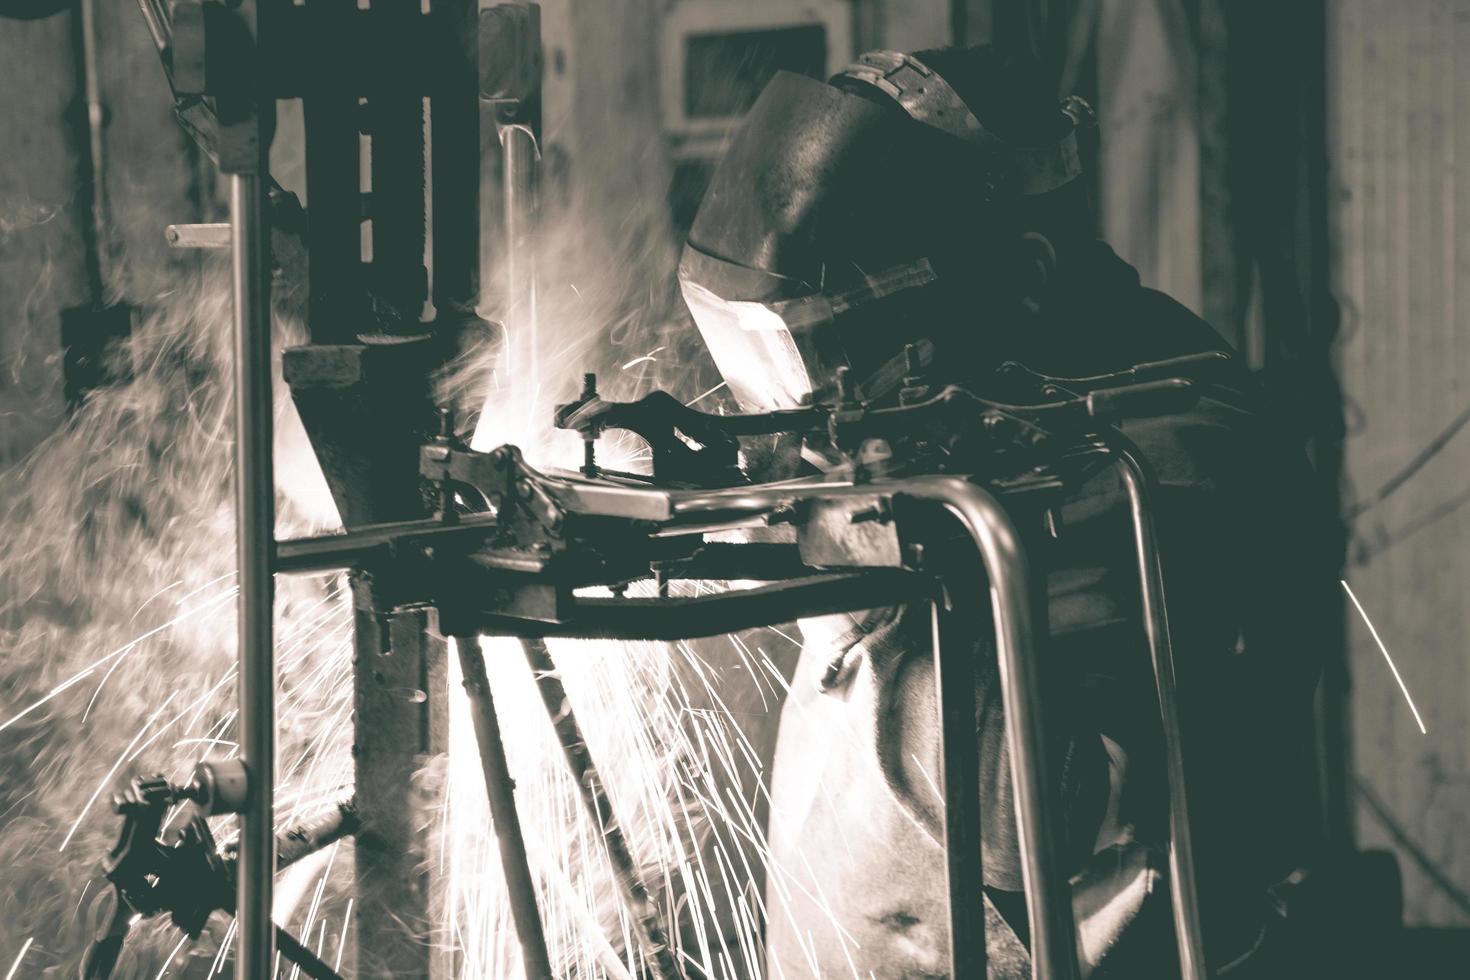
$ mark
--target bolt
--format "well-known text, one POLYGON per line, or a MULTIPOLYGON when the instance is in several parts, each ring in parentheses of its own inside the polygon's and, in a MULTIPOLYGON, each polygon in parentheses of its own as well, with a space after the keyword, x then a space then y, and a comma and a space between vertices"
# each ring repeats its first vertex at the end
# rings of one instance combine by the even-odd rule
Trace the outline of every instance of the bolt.
POLYGON ((597 386, 597 375, 593 372, 584 373, 584 384, 582 394, 582 399, 589 399, 597 397, 598 393, 597 386))
POLYGON ((438 408, 438 423, 439 427, 438 434, 441 439, 450 440, 455 434, 455 414, 452 408, 447 406, 438 408))

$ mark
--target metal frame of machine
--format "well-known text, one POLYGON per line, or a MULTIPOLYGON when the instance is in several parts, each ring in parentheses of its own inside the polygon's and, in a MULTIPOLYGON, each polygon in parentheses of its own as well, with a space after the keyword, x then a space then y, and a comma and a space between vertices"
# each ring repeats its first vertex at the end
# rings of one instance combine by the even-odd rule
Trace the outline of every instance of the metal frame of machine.
MULTIPOLYGON (((478 224, 440 226, 440 191, 472 184, 465 147, 434 136, 434 214, 435 296, 443 320, 376 346, 359 337, 363 306, 346 290, 344 222, 361 216, 329 191, 309 190, 312 346, 286 353, 285 371, 348 528, 343 534, 275 543, 271 460, 270 257, 267 201, 290 213, 266 175, 270 99, 286 90, 308 98, 308 180, 333 160, 313 104, 357 105, 349 89, 323 89, 308 77, 263 80, 286 48, 266 59, 256 38, 308 36, 329 21, 316 0, 303 8, 262 0, 233 5, 176 3, 171 22, 151 0, 141 1, 179 93, 181 114, 217 146, 221 170, 230 174, 237 397, 236 503, 239 524, 241 765, 206 765, 188 788, 142 781, 118 805, 128 820, 108 867, 122 914, 168 912, 193 935, 214 908, 234 911, 239 929, 238 978, 268 978, 277 948, 317 978, 336 975, 270 923, 272 880, 278 865, 374 823, 368 800, 279 839, 272 821, 275 677, 271 617, 274 574, 346 568, 365 570, 368 613, 424 637, 432 609, 440 635, 456 638, 528 978, 552 976, 479 636, 519 636, 549 709, 566 703, 543 637, 693 638, 815 615, 918 602, 933 604, 953 977, 986 977, 978 751, 973 726, 978 669, 973 620, 955 609, 989 609, 1007 726, 1035 977, 1068 980, 1078 975, 1070 890, 1057 858, 1058 835, 1047 780, 1038 657, 1047 634, 1045 594, 1026 555, 1050 508, 1089 475, 1114 466, 1130 499, 1144 627, 1156 678, 1170 791, 1170 882, 1182 977, 1204 977, 1173 660, 1150 504, 1153 477, 1116 422, 1188 409, 1211 384, 1218 354, 1141 366, 1117 376, 1067 380, 1010 372, 1027 399, 1002 404, 957 387, 927 387, 912 355, 902 404, 875 410, 857 400, 840 377, 835 400, 792 411, 731 416, 700 413, 659 392, 631 404, 602 400, 591 377, 580 399, 559 409, 556 422, 587 440, 581 473, 539 473, 511 446, 480 453, 465 446, 448 414, 429 432, 425 378, 443 356, 442 335, 472 319, 478 287, 478 224), (817 433, 851 461, 843 475, 752 485, 739 469, 740 438, 817 433), (913 438, 966 445, 965 458, 987 460, 982 470, 889 475, 866 468, 861 448, 913 438), (157 841, 162 808, 183 800, 241 817, 239 854, 220 858, 201 818, 179 843, 157 841), (596 463, 596 439, 608 428, 631 429, 652 447, 652 476, 608 472, 596 463), (958 534, 984 562, 985 581, 963 577, 945 557, 958 534), (757 587, 673 597, 673 579, 758 581, 757 587), (399 420, 368 443, 346 423, 366 407, 399 420), (775 528, 773 539, 739 542, 709 536, 752 527, 775 528), (651 582, 652 595, 627 594, 635 582, 651 582)), ((469 3, 437 4, 429 15, 360 21, 369 50, 374 26, 427 31, 416 54, 387 72, 418 105, 423 82, 412 80, 448 38, 539 64, 533 13, 498 13, 489 42, 469 3)), ((620 831, 607 844, 649 970, 665 980, 682 975, 620 831)), ((515 142, 534 134, 534 86, 504 64, 490 77, 480 64, 478 97, 501 105, 509 161, 532 161, 515 142)), ((611 812, 570 708, 551 716, 586 805, 599 818, 611 812)), ((462 115, 475 105, 475 54, 433 74, 428 93, 462 115)), ((524 235, 526 172, 506 166, 511 238, 524 235)), ((181 243, 221 244, 219 229, 175 228, 181 243)), ((398 279, 404 305, 424 299, 411 271, 398 279)))

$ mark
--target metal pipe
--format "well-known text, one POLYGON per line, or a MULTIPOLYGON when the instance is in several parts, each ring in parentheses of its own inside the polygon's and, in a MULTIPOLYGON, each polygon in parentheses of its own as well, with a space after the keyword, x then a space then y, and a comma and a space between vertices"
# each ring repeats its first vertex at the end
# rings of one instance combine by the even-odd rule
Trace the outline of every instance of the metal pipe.
MULTIPOLYGON (((986 567, 996 635, 996 646, 1014 789, 1019 846, 1030 927, 1033 976, 1037 980, 1076 980, 1078 974, 1076 943, 1069 884, 1057 852, 1057 824, 1053 818, 1041 706, 1041 694, 1028 565, 1013 524, 999 503, 980 487, 954 476, 899 481, 894 492, 939 502, 962 522, 977 547, 986 567)), ((979 888, 980 882, 951 882, 951 904, 956 887, 979 888)))
POLYGON ((1169 795, 1170 845, 1169 849, 1170 895, 1182 980, 1204 980, 1207 972, 1186 789, 1181 724, 1177 694, 1175 669, 1156 534, 1148 499, 1149 490, 1154 484, 1152 473, 1131 442, 1120 436, 1109 438, 1118 471, 1129 498, 1139 572, 1144 627, 1154 672, 1164 740, 1164 753, 1169 795))
POLYGON ((150 35, 159 53, 163 53, 171 44, 171 30, 167 15, 158 0, 138 0, 139 7, 150 35))
POLYGON ((506 321, 513 331, 512 348, 522 352, 525 361, 516 365, 517 372, 529 378, 539 378, 539 336, 537 302, 536 229, 538 208, 540 152, 536 137, 530 126, 523 124, 503 124, 499 132, 503 158, 503 176, 506 288, 506 321))
POLYGON ((620 823, 605 790, 554 661, 544 639, 522 639, 521 644, 573 778, 578 786, 585 809, 602 834, 613 873, 628 912, 632 918, 648 965, 659 980, 680 980, 681 975, 674 960, 670 944, 659 921, 658 911, 638 870, 620 823))
POLYGON ((267 980, 273 971, 275 935, 271 917, 275 848, 273 813, 275 768, 275 667, 273 651, 273 594, 272 563, 275 508, 272 464, 271 329, 269 244, 260 174, 231 174, 230 201, 235 372, 235 504, 237 525, 239 742, 248 777, 247 801, 240 815, 240 851, 237 888, 237 980, 267 980))
POLYGON ((481 760, 493 825, 495 830, 514 923, 522 952, 525 980, 552 980, 551 966, 533 880, 514 796, 514 782, 510 774, 493 698, 486 672, 482 648, 476 636, 457 636, 455 641, 462 669, 462 682, 468 696, 481 760))
POLYGON ((949 903, 950 976, 956 980, 984 980, 988 976, 983 884, 983 865, 979 745, 975 733, 978 663, 971 635, 960 626, 963 620, 940 599, 932 604, 933 622, 932 642, 941 747, 940 782, 944 797, 943 843, 946 859, 946 884, 949 903))
POLYGON ((100 307, 105 301, 105 292, 112 284, 110 229, 108 220, 104 126, 105 109, 101 102, 95 0, 81 0, 79 10, 81 25, 83 92, 87 121, 88 147, 91 171, 91 219, 100 289, 94 293, 93 300, 100 307))

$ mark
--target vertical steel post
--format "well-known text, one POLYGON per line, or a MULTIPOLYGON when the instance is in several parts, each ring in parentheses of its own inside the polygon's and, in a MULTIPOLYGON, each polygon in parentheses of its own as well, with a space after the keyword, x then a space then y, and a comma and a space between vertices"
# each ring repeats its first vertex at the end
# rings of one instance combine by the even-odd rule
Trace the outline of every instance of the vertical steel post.
POLYGON ((247 800, 241 816, 237 893, 237 980, 267 980, 273 971, 275 938, 271 915, 275 851, 273 811, 275 771, 275 667, 273 651, 273 595, 272 560, 275 510, 272 452, 271 316, 269 242, 260 172, 231 174, 230 198, 235 376, 235 494, 238 576, 238 674, 240 751, 250 779, 247 800))
POLYGON ((1164 742, 1164 751, 1169 800, 1170 845, 1169 849, 1170 897, 1182 980, 1204 980, 1207 974, 1186 789, 1181 725, 1176 686, 1175 669, 1156 534, 1147 499, 1152 477, 1138 452, 1121 437, 1110 439, 1118 470, 1129 499, 1139 573, 1144 627, 1155 677, 1164 742))

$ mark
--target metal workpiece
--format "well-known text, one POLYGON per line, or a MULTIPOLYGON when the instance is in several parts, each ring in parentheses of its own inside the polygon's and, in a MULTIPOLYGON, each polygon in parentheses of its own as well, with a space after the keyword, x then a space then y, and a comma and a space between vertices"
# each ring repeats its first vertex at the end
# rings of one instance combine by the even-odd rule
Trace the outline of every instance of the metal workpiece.
POLYGON ((239 742, 249 777, 246 804, 241 813, 239 870, 237 878, 238 980, 265 980, 274 969, 274 930, 271 917, 274 869, 275 709, 275 662, 273 644, 273 559, 275 504, 272 453, 273 409, 271 377, 270 267, 262 179, 258 173, 231 175, 232 283, 234 297, 235 419, 235 498, 238 572, 239 742))
POLYGON ((1157 481, 1141 452, 1120 432, 1108 438, 1117 471, 1128 497, 1139 576, 1143 624, 1155 678, 1162 730, 1168 794, 1170 839, 1168 854, 1171 908, 1182 980, 1203 980, 1208 976, 1186 785, 1185 756, 1174 659, 1164 591, 1164 583, 1150 498, 1157 481))
POLYGON ((526 980, 552 980, 553 975, 532 873, 514 795, 515 783, 510 773, 493 695, 487 677, 482 647, 476 635, 454 637, 479 750, 491 816, 498 843, 502 871, 506 884, 513 923, 520 943, 526 980))

